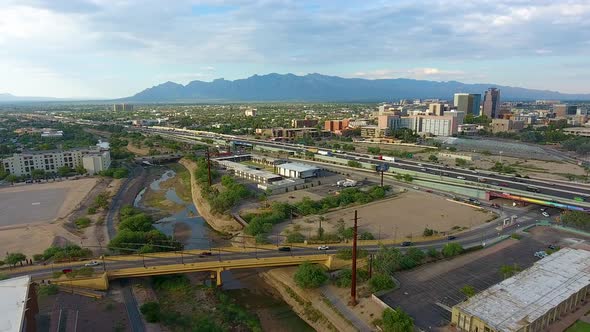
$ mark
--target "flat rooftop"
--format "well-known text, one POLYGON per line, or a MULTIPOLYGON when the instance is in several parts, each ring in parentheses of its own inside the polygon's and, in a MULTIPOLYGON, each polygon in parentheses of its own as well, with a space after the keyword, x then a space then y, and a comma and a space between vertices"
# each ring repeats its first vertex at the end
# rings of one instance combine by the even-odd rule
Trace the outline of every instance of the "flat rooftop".
POLYGON ((217 162, 229 169, 236 171, 247 173, 260 178, 266 179, 267 181, 274 180, 279 180, 283 178, 281 176, 267 171, 255 169, 242 164, 231 161, 222 161, 217 162))
POLYGON ((299 163, 286 163, 278 165, 275 167, 293 171, 300 172, 310 171, 319 170, 319 168, 315 166, 299 163))
POLYGON ((578 249, 565 248, 542 259, 529 268, 489 288, 466 301, 455 306, 462 312, 479 318, 489 326, 499 331, 516 331, 534 321, 571 296, 590 284, 590 251, 578 249))
POLYGON ((0 331, 7 332, 20 332, 25 315, 29 287, 31 280, 30 276, 22 276, 1 281, 0 282, 0 312, 2 313, 0 316, 0 331))

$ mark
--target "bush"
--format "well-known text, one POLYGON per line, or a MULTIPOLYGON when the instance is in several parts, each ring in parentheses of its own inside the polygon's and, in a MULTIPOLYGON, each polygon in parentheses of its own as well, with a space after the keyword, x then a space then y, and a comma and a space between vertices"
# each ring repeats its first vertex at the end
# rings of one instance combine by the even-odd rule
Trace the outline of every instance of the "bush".
POLYGON ((463 247, 458 243, 447 243, 443 248, 441 252, 444 257, 452 257, 461 254, 463 251, 463 247))
MULTIPOLYGON (((352 248, 342 248, 337 251, 336 256, 337 258, 345 260, 349 260, 352 259, 352 248)), ((364 249, 361 248, 357 248, 357 259, 364 258, 368 256, 368 251, 364 249)))
POLYGON ((377 273, 372 276, 369 280, 369 286, 370 290, 374 293, 379 292, 385 290, 393 289, 395 286, 395 284, 391 277, 385 274, 379 273, 377 273))
POLYGON ((367 231, 363 232, 362 232, 359 237, 360 240, 375 240, 375 238, 373 234, 367 231))
POLYGON ((140 307, 140 311, 144 316, 147 322, 154 323, 160 322, 161 320, 161 313, 160 304, 157 302, 146 302, 140 307))
MULTIPOLYGON (((344 269, 339 272, 337 277, 333 283, 338 287, 344 288, 352 286, 352 269, 344 269)), ((357 284, 364 282, 368 279, 368 271, 361 269, 357 269, 357 284)))
POLYGON ((466 285, 461 288, 461 292, 468 298, 473 297, 476 293, 475 289, 473 286, 469 285, 466 285))
POLYGON ((44 255, 42 254, 35 254, 33 255, 33 259, 35 262, 39 262, 44 260, 44 255))
POLYGON ((85 228, 89 226, 91 224, 91 220, 89 218, 85 217, 80 217, 82 218, 78 218, 75 222, 76 227, 79 229, 85 228))
POLYGON ((516 233, 512 233, 514 234, 511 234, 511 238, 513 239, 520 240, 522 239, 522 235, 516 233))
POLYGON ((383 332, 414 332, 414 323, 412 318, 399 307, 394 310, 389 308, 385 309, 382 315, 382 326, 383 332))
POLYGON ((306 240, 305 239, 304 235, 298 232, 293 232, 286 236, 286 238, 287 242, 292 243, 302 243, 306 240))
POLYGON ((93 206, 92 206, 88 208, 87 213, 90 215, 96 214, 97 210, 97 208, 93 206))
POLYGON ((59 288, 58 286, 54 284, 49 284, 51 285, 40 285, 39 287, 38 294, 42 296, 48 296, 55 295, 59 292, 59 288))
POLYGON ((316 288, 320 286, 329 279, 328 277, 322 268, 309 262, 305 262, 300 265, 295 273, 294 278, 295 281, 298 286, 304 288, 316 288))
POLYGON ((427 254, 429 257, 434 258, 438 258, 439 254, 439 252, 434 248, 430 248, 429 250, 428 248, 427 254))

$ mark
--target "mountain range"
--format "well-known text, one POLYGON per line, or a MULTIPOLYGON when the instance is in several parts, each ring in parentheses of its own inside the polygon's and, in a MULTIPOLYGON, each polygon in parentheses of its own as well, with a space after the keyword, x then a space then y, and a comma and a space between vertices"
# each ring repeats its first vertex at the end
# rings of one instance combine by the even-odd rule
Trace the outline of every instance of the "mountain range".
POLYGON ((590 94, 569 94, 546 90, 539 90, 490 84, 468 84, 455 81, 431 81, 400 78, 394 79, 376 79, 346 78, 316 74, 309 74, 304 76, 271 73, 266 75, 255 75, 248 78, 231 81, 222 78, 207 82, 195 80, 185 85, 172 82, 167 82, 144 90, 130 97, 119 99, 120 101, 135 102, 217 102, 268 101, 364 102, 390 101, 404 98, 413 99, 437 98, 451 100, 454 93, 479 93, 483 95, 488 88, 495 87, 501 89, 501 100, 528 100, 547 99, 570 100, 590 100, 590 94))
POLYGON ((57 100, 57 98, 47 97, 41 97, 19 96, 15 96, 11 94, 7 93, 0 93, 0 102, 26 102, 47 101, 52 101, 57 100))

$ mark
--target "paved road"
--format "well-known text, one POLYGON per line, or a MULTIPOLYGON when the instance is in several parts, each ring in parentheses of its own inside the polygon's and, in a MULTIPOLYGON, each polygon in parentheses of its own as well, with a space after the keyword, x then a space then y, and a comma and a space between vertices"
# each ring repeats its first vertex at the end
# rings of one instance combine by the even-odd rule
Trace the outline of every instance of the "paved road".
POLYGON ((141 166, 135 166, 130 172, 128 177, 124 180, 115 196, 112 198, 112 202, 110 207, 108 210, 106 218, 106 223, 108 239, 106 239, 107 242, 111 239, 115 237, 116 233, 116 229, 114 223, 114 218, 120 209, 122 204, 122 195, 127 191, 130 184, 133 179, 140 174, 143 170, 141 166))
POLYGON ((344 303, 340 297, 329 290, 326 286, 322 286, 320 290, 321 292, 332 304, 342 314, 361 332, 369 332, 374 330, 353 312, 348 305, 344 303))
POLYGON ((128 282, 128 280, 120 280, 119 282, 120 284, 125 306, 127 311, 130 325, 132 332, 144 332, 145 328, 141 315, 138 304, 133 294, 131 287, 128 282))

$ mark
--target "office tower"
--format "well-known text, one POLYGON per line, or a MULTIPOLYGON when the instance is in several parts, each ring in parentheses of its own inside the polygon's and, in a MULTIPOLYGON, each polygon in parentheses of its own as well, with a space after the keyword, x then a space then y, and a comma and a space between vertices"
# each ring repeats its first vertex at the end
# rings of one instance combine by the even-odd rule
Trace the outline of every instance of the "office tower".
POLYGON ((444 115, 444 104, 440 103, 433 103, 429 104, 429 113, 431 113, 440 116, 444 115))
POLYGON ((485 92, 484 99, 483 110, 483 114, 490 118, 497 118, 499 114, 500 104, 500 91, 496 88, 490 88, 485 92))

